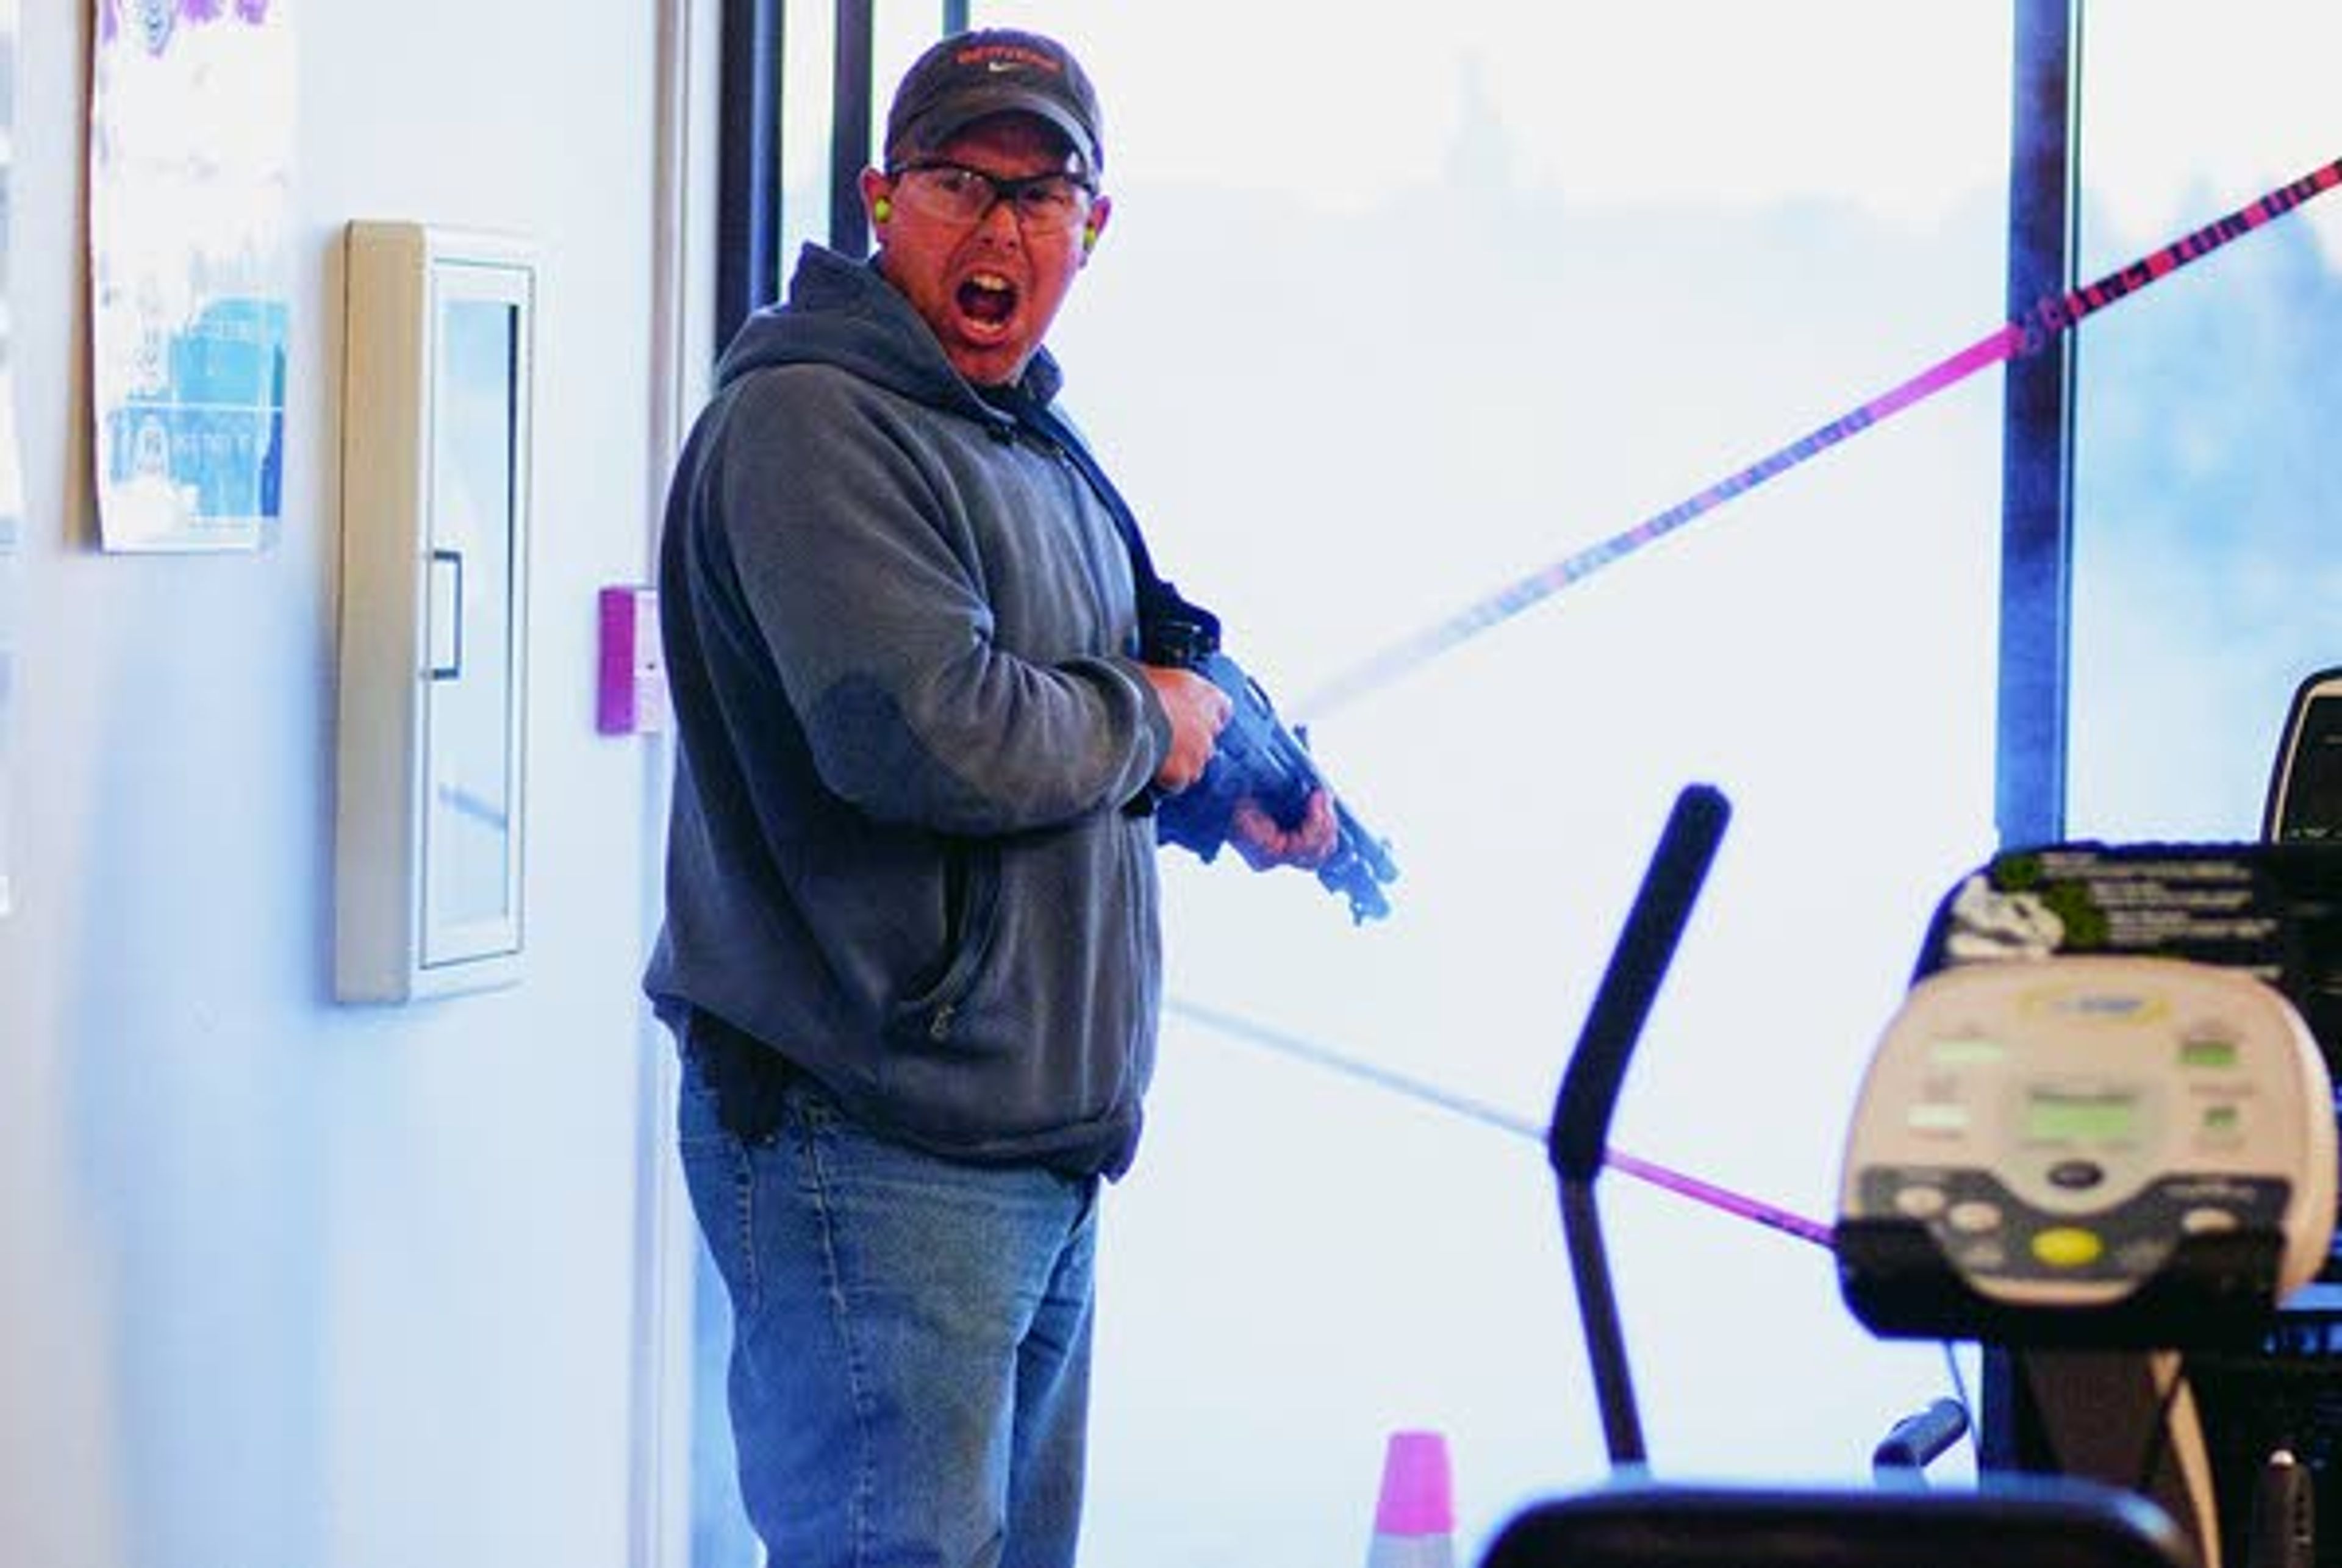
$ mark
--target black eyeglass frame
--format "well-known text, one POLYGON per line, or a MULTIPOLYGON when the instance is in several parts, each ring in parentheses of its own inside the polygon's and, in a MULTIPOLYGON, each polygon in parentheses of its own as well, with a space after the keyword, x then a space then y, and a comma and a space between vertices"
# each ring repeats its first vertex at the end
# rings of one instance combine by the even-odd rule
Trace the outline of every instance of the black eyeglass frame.
POLYGON ((923 159, 894 165, 884 171, 886 178, 899 184, 906 175, 923 173, 944 172, 967 176, 983 183, 990 190, 990 201, 965 223, 973 225, 987 220, 995 207, 1006 204, 1021 226, 1031 215, 1022 201, 1026 192, 1061 182, 1083 194, 1071 221, 1062 225, 1063 232, 1070 232, 1085 221, 1099 193, 1095 181, 1070 171, 1054 171, 1025 176, 1004 177, 948 159, 923 159))

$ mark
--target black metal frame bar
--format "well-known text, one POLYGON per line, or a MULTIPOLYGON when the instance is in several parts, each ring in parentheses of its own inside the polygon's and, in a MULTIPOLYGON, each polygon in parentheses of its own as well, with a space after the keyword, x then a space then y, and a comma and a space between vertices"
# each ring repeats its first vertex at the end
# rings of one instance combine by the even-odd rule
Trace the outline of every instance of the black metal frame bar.
POLYGON ((861 171, 871 164, 871 131, 875 104, 874 59, 875 7, 871 0, 836 0, 832 93, 833 112, 830 173, 830 247, 844 255, 862 255, 869 246, 870 234, 858 187, 861 171))
MULTIPOLYGON (((2068 333, 2007 366, 2004 400, 2003 512, 1996 754, 1996 827, 2003 845, 2052 842, 2063 835, 2066 803, 2071 630, 2075 335, 2068 333)), ((2043 297, 2062 296, 2074 284, 2078 157, 2075 131, 2080 0, 2015 0, 2007 318, 2019 320, 2043 297)))
POLYGON ((786 0, 723 0, 721 35, 716 270, 713 352, 719 354, 748 315, 777 297, 780 236, 781 128, 778 85, 786 0))

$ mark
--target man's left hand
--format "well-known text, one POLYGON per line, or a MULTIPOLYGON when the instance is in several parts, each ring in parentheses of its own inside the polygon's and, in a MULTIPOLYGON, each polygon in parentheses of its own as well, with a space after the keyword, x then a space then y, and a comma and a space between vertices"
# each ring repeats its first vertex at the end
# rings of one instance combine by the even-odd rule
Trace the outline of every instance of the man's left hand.
POLYGON ((1290 829, 1283 828, 1250 797, 1236 803, 1229 820, 1228 840, 1252 870, 1260 871, 1285 864, 1312 869, 1323 864, 1332 854, 1338 841, 1338 827, 1330 795, 1322 788, 1313 791, 1301 820, 1290 829))

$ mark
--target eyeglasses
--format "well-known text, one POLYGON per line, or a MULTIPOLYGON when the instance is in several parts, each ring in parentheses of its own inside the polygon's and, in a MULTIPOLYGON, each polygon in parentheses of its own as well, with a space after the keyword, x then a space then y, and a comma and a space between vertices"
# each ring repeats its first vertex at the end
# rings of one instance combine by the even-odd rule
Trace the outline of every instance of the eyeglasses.
POLYGON ((904 165, 889 172, 906 205, 929 217, 954 224, 975 225, 987 217, 996 205, 1006 203, 1020 227, 1030 234, 1056 234, 1076 229, 1089 214, 1096 193, 1087 183, 1069 174, 1055 173, 1007 179, 953 162, 931 161, 904 165))

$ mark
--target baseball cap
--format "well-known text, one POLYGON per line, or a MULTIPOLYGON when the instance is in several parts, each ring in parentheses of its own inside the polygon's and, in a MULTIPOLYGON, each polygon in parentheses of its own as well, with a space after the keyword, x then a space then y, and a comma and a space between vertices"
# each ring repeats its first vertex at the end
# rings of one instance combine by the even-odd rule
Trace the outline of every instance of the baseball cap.
POLYGON ((1096 94, 1085 72, 1061 43, 1039 35, 1007 28, 965 32, 941 40, 919 57, 899 84, 886 121, 886 149, 888 161, 937 147, 976 121, 1000 113, 1026 113, 1046 120, 1066 135, 1091 175, 1103 171, 1102 119, 1096 94))

